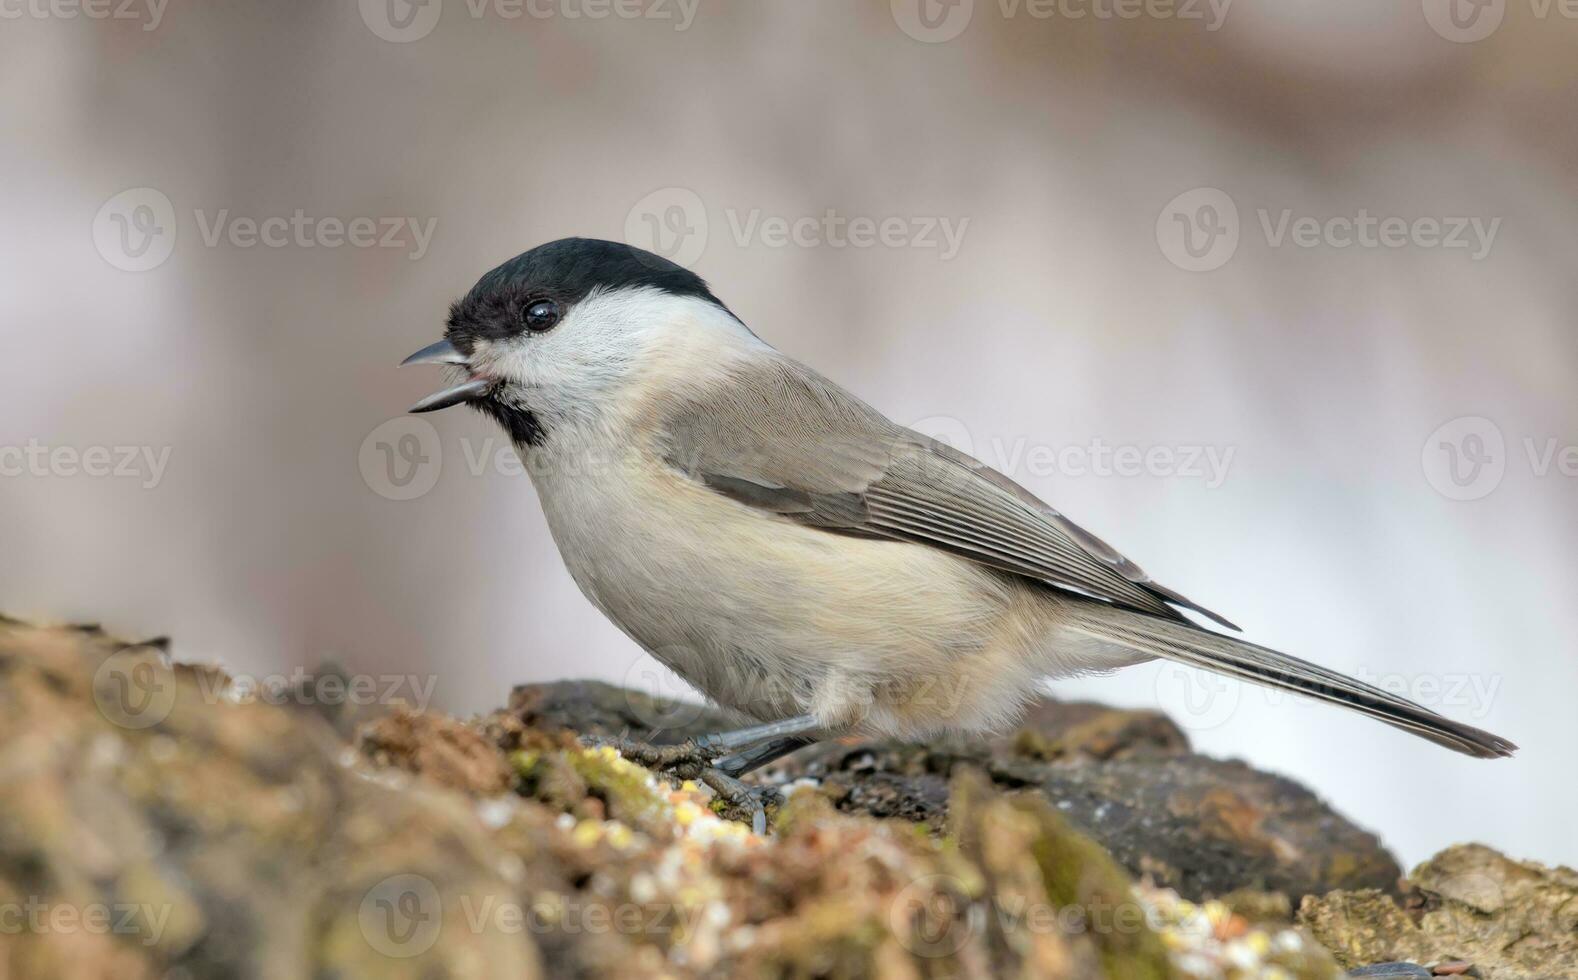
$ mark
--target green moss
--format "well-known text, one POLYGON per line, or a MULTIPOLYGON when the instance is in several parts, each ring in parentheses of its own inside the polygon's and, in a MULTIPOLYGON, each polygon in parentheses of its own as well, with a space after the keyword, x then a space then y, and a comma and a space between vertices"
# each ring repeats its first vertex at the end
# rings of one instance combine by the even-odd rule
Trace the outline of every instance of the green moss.
POLYGON ((585 782, 589 793, 604 801, 608 817, 645 830, 670 823, 668 802, 665 795, 660 792, 653 776, 649 771, 626 760, 609 750, 587 749, 573 749, 563 754, 573 770, 585 782))
POLYGON ((541 753, 535 750, 517 750, 509 755, 508 760, 511 767, 518 776, 524 780, 534 780, 538 774, 542 759, 541 753))
POLYGON ((1143 909, 1132 895, 1130 879, 1101 846, 1076 831, 1040 796, 999 797, 978 773, 966 773, 956 779, 950 808, 955 836, 961 849, 979 865, 994 893, 1008 887, 1027 887, 1008 854, 1028 851, 1039 873, 1039 887, 1054 910, 1079 910, 1070 920, 1082 923, 1083 928, 1068 935, 1069 940, 1088 939, 1103 967, 1103 975, 1131 980, 1165 980, 1173 975, 1164 944, 1146 923, 1143 909))
POLYGON ((1164 980, 1173 974, 1160 938, 1151 931, 1131 894, 1129 880, 1100 846, 1074 831, 1039 798, 1019 808, 1036 810, 1043 829, 1031 850, 1041 871, 1049 901, 1058 907, 1079 906, 1085 909, 1089 925, 1085 934, 1095 940, 1106 976, 1138 980, 1164 980))

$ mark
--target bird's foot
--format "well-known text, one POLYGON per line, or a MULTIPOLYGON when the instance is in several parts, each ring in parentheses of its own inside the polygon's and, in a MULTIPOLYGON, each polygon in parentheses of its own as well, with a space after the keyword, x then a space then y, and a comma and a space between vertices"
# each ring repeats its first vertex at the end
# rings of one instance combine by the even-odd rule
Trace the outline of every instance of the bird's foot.
POLYGON ((811 743, 819 722, 813 717, 805 715, 726 732, 701 735, 673 745, 654 745, 621 737, 585 737, 582 742, 590 746, 610 746, 631 761, 678 779, 699 781, 710 787, 727 808, 750 815, 753 831, 765 832, 764 798, 777 799, 777 792, 769 788, 753 788, 741 782, 739 777, 811 743))
POLYGON ((806 744, 804 739, 774 740, 753 750, 735 751, 727 736, 704 735, 674 745, 656 745, 620 737, 587 737, 582 740, 586 745, 612 747, 627 759, 675 779, 697 781, 709 787, 724 804, 726 814, 750 819, 753 832, 763 834, 766 828, 766 803, 778 801, 778 793, 770 787, 755 787, 745 784, 738 777, 765 762, 779 757, 788 750, 806 744))
POLYGON ((701 772, 701 781, 712 789, 717 798, 724 804, 724 816, 749 817, 752 830, 757 835, 765 834, 767 826, 766 815, 766 805, 770 802, 778 802, 779 796, 776 790, 770 787, 748 785, 718 768, 707 768, 701 772))

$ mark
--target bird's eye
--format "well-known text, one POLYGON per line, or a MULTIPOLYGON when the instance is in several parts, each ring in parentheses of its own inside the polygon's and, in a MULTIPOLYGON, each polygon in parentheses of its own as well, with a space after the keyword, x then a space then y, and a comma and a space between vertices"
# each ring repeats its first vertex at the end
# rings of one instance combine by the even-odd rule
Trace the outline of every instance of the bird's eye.
POLYGON ((551 300, 534 300, 526 305, 522 310, 521 317, 524 324, 528 329, 535 331, 545 331, 551 328, 559 321, 561 315, 559 305, 551 300))

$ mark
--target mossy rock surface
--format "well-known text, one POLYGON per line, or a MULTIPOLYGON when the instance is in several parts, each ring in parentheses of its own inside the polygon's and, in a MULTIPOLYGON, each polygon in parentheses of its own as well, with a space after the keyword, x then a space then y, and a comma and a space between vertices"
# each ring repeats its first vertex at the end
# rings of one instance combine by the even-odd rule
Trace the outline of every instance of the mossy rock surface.
MULTIPOLYGON (((1043 698, 1032 705, 1019 730, 995 739, 938 738, 922 745, 863 739, 820 745, 795 753, 776 767, 780 778, 813 777, 842 812, 941 825, 947 820, 950 780, 960 767, 983 771, 1000 791, 1025 793, 1050 801, 1076 829, 1100 843, 1127 869, 1198 901, 1245 889, 1285 894, 1295 906, 1303 897, 1341 889, 1376 889, 1395 894, 1403 870, 1377 837, 1347 820, 1301 784, 1236 762, 1194 754, 1182 729, 1160 713, 1043 698)), ((728 713, 589 681, 517 686, 509 709, 496 715, 496 724, 528 728, 567 726, 588 734, 626 734, 672 742, 736 723, 728 713)))
POLYGON ((1347 966, 1402 961, 1437 968, 1443 963, 1468 969, 1485 980, 1552 980, 1578 976, 1578 870, 1511 859, 1483 845, 1467 844, 1446 849, 1415 868, 1405 882, 1400 900, 1374 891, 1340 892, 1305 899, 1299 910, 1298 919, 1347 966))
MULTIPOLYGON (((734 722, 728 715, 588 682, 516 688, 507 709, 470 721, 394 708, 364 718, 329 706, 250 698, 218 668, 172 662, 164 643, 124 643, 95 628, 46 628, 0 619, 0 781, 0 905, 45 910, 22 929, 0 931, 0 972, 15 977, 613 977, 1172 978, 1332 980, 1340 971, 1328 952, 1287 927, 1288 894, 1324 894, 1332 881, 1379 882, 1390 858, 1297 785, 1192 755, 1180 730, 1158 714, 1042 702, 1019 733, 992 741, 942 740, 924 747, 848 743, 821 747, 767 778, 812 777, 786 786, 767 836, 716 813, 705 789, 672 783, 577 734, 643 734, 660 724, 669 741, 734 722), (1323 826, 1328 846, 1320 859, 1285 860, 1286 841, 1308 845, 1323 826), (1196 904, 1138 878, 1157 881, 1227 898, 1196 904), (114 927, 86 923, 102 909, 114 927)), ((1305 920, 1352 964, 1384 952, 1447 957, 1439 921, 1522 929, 1494 976, 1513 978, 1524 949, 1559 958, 1572 873, 1451 851, 1416 872, 1404 908, 1385 890, 1351 893, 1379 913, 1374 940, 1352 941, 1314 910, 1305 920)))

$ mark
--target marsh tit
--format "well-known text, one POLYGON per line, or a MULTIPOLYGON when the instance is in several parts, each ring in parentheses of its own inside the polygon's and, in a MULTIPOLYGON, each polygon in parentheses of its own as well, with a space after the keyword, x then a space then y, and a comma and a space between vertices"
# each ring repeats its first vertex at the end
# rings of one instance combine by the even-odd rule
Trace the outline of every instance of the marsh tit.
POLYGON ((503 425, 531 476, 554 539, 572 577, 591 602, 643 648, 710 698, 763 724, 702 739, 690 747, 734 776, 819 737, 855 732, 916 739, 944 731, 991 732, 1010 726, 1044 679, 1107 671, 1159 658, 1338 704, 1467 755, 1508 757, 1516 745, 1355 679, 1197 624, 1190 613, 1236 630, 1221 617, 1149 578, 1141 568, 1006 477, 949 446, 897 425, 856 397, 758 338, 695 274, 654 254, 606 240, 566 239, 538 246, 488 272, 451 308, 445 337, 405 361, 449 365, 456 383, 411 407, 417 413, 467 403, 503 425))

